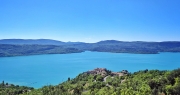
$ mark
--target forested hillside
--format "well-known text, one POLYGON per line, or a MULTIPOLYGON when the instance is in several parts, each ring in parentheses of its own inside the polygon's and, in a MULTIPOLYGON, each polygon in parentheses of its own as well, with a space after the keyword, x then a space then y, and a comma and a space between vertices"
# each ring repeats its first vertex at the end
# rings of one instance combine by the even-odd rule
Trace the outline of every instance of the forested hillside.
POLYGON ((60 54, 73 53, 77 53, 82 52, 84 51, 74 48, 66 48, 62 46, 50 45, 14 45, 4 44, 0 44, 0 57, 16 56, 32 55, 47 54, 60 54))
POLYGON ((130 53, 147 54, 156 54, 160 52, 180 52, 180 42, 145 42, 139 41, 127 42, 112 40, 108 40, 106 41, 102 41, 94 44, 95 46, 96 47, 92 48, 92 51, 108 52, 123 53, 130 53))
POLYGON ((55 40, 47 39, 2 39, 1 41, 0 39, 0 44, 7 44, 22 45, 30 45, 34 44, 43 45, 59 45, 74 44, 78 44, 82 42, 64 42, 55 40))
POLYGON ((0 95, 19 95, 25 93, 23 94, 28 93, 29 93, 29 92, 34 90, 34 88, 32 87, 21 86, 7 83, 8 82, 2 81, 2 83, 0 83, 0 95))
POLYGON ((149 70, 148 69, 139 71, 132 73, 128 72, 127 70, 123 70, 119 72, 113 72, 104 68, 98 68, 93 70, 81 73, 76 78, 70 79, 72 78, 67 78, 67 81, 55 86, 49 85, 47 85, 41 88, 37 89, 15 86, 8 86, 4 83, 1 84, 0 94, 3 95, 180 95, 180 69, 176 69, 171 71, 149 70))
POLYGON ((9 56, 18 56, 27 55, 46 54, 56 54, 73 53, 77 53, 85 51, 91 51, 104 52, 123 53, 127 53, 146 54, 157 54, 160 52, 180 52, 180 42, 140 42, 142 41, 127 42, 112 40, 101 41, 96 43, 92 43, 72 42, 64 42, 44 39, 36 40, 22 40, 18 39, 14 40, 11 39, 7 40, 0 40, 0 57, 9 56))

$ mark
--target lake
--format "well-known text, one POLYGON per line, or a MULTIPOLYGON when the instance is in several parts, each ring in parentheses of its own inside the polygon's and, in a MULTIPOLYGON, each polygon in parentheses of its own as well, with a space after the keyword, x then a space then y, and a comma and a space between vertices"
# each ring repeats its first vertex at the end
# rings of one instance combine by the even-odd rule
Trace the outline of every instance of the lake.
POLYGON ((130 72, 134 72, 140 70, 150 69, 169 70, 177 69, 180 65, 180 53, 171 53, 149 54, 139 54, 117 53, 94 52, 93 52, 87 51, 82 53, 64 54, 60 54, 38 55, 29 56, 7 57, 0 57, 0 81, 4 81, 9 83, 13 83, 17 85, 22 85, 29 86, 37 88, 39 88, 46 85, 55 85, 67 80, 69 78, 67 77, 74 78, 80 73, 97 68, 106 68, 110 70, 115 71, 127 70, 130 72))

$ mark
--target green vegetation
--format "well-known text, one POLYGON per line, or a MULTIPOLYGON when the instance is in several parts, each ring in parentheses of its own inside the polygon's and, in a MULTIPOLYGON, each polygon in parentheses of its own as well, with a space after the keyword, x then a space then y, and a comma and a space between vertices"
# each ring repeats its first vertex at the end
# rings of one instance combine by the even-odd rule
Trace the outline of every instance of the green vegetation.
POLYGON ((96 43, 92 44, 90 51, 91 49, 91 51, 106 52, 123 53, 129 53, 146 54, 156 54, 160 52, 180 52, 180 42, 142 42, 138 41, 130 42, 126 42, 111 40, 106 40, 108 41, 103 41, 96 43))
POLYGON ((4 44, 0 44, 0 57, 12 56, 16 56, 31 55, 47 54, 59 54, 74 53, 78 53, 83 51, 75 48, 66 48, 61 46, 51 45, 12 45, 4 44))
POLYGON ((7 83, 6 84, 3 80, 1 84, 0 82, 0 95, 18 95, 28 93, 33 90, 35 89, 31 87, 29 87, 16 85, 7 83))
POLYGON ((8 87, 3 83, 1 83, 1 86, 0 95, 180 95, 180 68, 170 71, 150 70, 142 70, 137 72, 131 73, 130 73, 126 70, 124 70, 120 72, 113 72, 106 69, 101 68, 97 68, 97 69, 79 74, 76 78, 73 79, 67 78, 67 81, 55 86, 49 85, 43 87, 38 89, 34 89, 30 88, 13 86, 14 87, 8 87), (13 94, 8 94, 10 93, 15 93, 13 94))

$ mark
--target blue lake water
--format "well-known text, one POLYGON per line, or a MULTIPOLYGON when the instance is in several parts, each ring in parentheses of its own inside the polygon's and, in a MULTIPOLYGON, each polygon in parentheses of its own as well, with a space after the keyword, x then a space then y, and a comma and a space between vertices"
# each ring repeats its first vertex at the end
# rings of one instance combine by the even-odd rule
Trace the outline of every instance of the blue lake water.
POLYGON ((4 81, 9 83, 13 83, 18 85, 22 85, 31 86, 37 88, 47 85, 53 85, 58 84, 68 79, 68 77, 73 78, 78 75, 78 74, 98 67, 101 68, 106 68, 110 70, 115 71, 127 70, 130 72, 138 71, 139 70, 152 69, 167 70, 171 70, 176 69, 180 67, 180 53, 171 53, 149 54, 137 54, 119 53, 115 53, 95 52, 91 52, 87 51, 87 52, 80 53, 66 54, 61 54, 39 55, 28 56, 8 57, 0 57, 0 81, 4 81))

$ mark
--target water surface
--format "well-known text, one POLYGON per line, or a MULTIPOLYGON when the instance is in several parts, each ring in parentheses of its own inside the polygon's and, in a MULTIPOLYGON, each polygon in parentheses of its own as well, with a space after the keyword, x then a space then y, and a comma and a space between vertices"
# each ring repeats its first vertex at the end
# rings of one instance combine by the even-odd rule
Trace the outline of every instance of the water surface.
POLYGON ((68 79, 68 77, 73 78, 78 75, 78 74, 98 67, 101 68, 106 68, 110 70, 115 71, 127 70, 131 72, 148 69, 170 70, 176 69, 176 68, 180 67, 180 53, 171 53, 149 54, 137 54, 119 53, 115 53, 95 52, 91 52, 87 51, 87 52, 80 53, 66 54, 61 54, 39 55, 28 56, 8 57, 0 57, 0 81, 3 81, 16 84, 21 85, 31 86, 37 88, 41 87, 45 85, 50 85, 50 84, 54 85, 62 82, 68 79))

